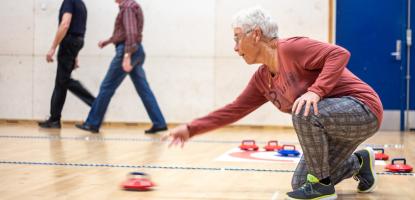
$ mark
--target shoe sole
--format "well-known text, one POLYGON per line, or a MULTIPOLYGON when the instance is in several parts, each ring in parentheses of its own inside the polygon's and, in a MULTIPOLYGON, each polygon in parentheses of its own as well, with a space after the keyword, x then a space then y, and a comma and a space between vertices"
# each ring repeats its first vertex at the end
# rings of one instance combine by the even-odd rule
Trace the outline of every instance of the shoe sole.
MULTIPOLYGON (((328 195, 324 196, 311 199, 308 200, 336 200, 337 198, 337 194, 332 194, 334 195, 328 195)), ((285 198, 288 200, 305 200, 303 199, 298 199, 290 197, 285 198)))
POLYGON ((370 168, 372 175, 374 178, 374 182, 372 186, 369 189, 365 190, 358 190, 358 192, 363 193, 367 193, 372 192, 375 188, 377 184, 377 175, 374 169, 375 167, 375 154, 372 148, 370 147, 366 147, 365 150, 368 151, 370 160, 370 168))
POLYGON ((99 132, 99 130, 92 130, 86 129, 81 126, 78 126, 76 123, 75 127, 81 130, 93 133, 94 134, 98 134, 99 132))
POLYGON ((61 129, 61 127, 55 127, 49 126, 45 126, 37 125, 41 128, 46 129, 61 129))

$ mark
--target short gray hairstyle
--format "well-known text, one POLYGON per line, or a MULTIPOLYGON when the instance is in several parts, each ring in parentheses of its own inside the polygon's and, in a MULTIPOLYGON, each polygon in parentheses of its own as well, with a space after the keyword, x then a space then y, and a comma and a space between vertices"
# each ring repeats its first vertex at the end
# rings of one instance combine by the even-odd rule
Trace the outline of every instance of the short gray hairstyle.
POLYGON ((266 11, 259 6, 255 6, 247 9, 241 10, 236 14, 234 16, 232 26, 234 28, 238 27, 243 29, 245 33, 255 28, 255 27, 259 27, 262 31, 262 32, 266 37, 273 38, 278 38, 278 26, 277 24, 266 11))

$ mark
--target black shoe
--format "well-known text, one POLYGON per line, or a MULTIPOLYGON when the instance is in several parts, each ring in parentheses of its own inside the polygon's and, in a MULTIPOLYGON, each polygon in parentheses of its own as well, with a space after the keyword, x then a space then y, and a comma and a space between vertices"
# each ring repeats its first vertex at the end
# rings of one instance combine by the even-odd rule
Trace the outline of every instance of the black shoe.
POLYGON ((154 134, 161 131, 164 131, 168 129, 167 126, 161 127, 159 128, 155 128, 153 125, 150 129, 146 130, 145 129, 145 134, 154 134))
POLYGON ((375 170, 375 157, 373 149, 370 147, 366 147, 365 149, 355 152, 355 155, 359 157, 361 162, 359 172, 354 176, 355 180, 359 180, 359 183, 357 188, 359 193, 360 192, 365 193, 371 192, 375 189, 376 185, 377 177, 375 170))
POLYGON ((92 125, 89 125, 85 123, 81 124, 75 124, 75 128, 76 127, 83 130, 88 131, 92 133, 98 133, 99 131, 99 129, 91 126, 92 125))
POLYGON ((314 176, 308 173, 307 178, 307 182, 301 187, 291 192, 287 193, 288 198, 286 199, 303 200, 308 199, 329 200, 333 200, 337 199, 337 196, 333 184, 326 185, 319 182, 319 180, 314 176))
POLYGON ((44 128, 53 128, 60 129, 61 127, 61 125, 60 120, 54 121, 53 121, 49 119, 48 120, 40 122, 38 122, 39 127, 44 128))

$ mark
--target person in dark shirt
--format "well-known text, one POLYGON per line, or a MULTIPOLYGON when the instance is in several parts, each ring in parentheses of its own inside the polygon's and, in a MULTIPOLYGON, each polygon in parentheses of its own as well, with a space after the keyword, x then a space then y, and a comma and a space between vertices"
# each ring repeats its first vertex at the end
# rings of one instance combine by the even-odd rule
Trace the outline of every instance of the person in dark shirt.
POLYGON ((68 89, 88 105, 91 106, 95 98, 89 91, 84 88, 80 82, 71 78, 71 74, 73 70, 79 67, 77 57, 84 44, 84 38, 86 30, 87 12, 86 6, 82 0, 64 0, 61 6, 59 16, 59 26, 55 38, 49 51, 46 56, 47 63, 50 63, 54 61, 53 57, 54 57, 56 49, 59 46, 57 57, 58 63, 54 89, 51 100, 50 117, 45 121, 39 122, 39 126, 43 128, 61 128, 61 113, 65 102, 67 91, 68 89))

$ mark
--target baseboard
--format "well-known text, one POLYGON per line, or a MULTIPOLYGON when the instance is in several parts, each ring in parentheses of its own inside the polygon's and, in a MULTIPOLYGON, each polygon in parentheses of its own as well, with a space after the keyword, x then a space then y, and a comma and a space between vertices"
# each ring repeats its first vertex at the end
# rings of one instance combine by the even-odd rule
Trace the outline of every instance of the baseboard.
MULTIPOLYGON (((239 125, 230 125, 225 127, 228 128, 246 128, 262 130, 265 129, 286 130, 293 130, 293 127, 289 126, 272 126, 266 125, 268 126, 256 125, 243 125, 237 124, 239 125)), ((152 123, 138 122, 105 122, 104 121, 103 126, 110 127, 114 126, 115 127, 121 126, 128 127, 150 127, 152 123)), ((22 124, 20 125, 27 124, 35 124, 39 121, 35 120, 13 119, 0 119, 0 124, 6 124, 13 125, 13 124, 17 125, 22 124)), ((73 125, 77 123, 82 123, 82 121, 78 121, 66 120, 61 122, 64 125, 73 125)), ((167 126, 171 128, 183 124, 181 123, 169 123, 167 126)))

